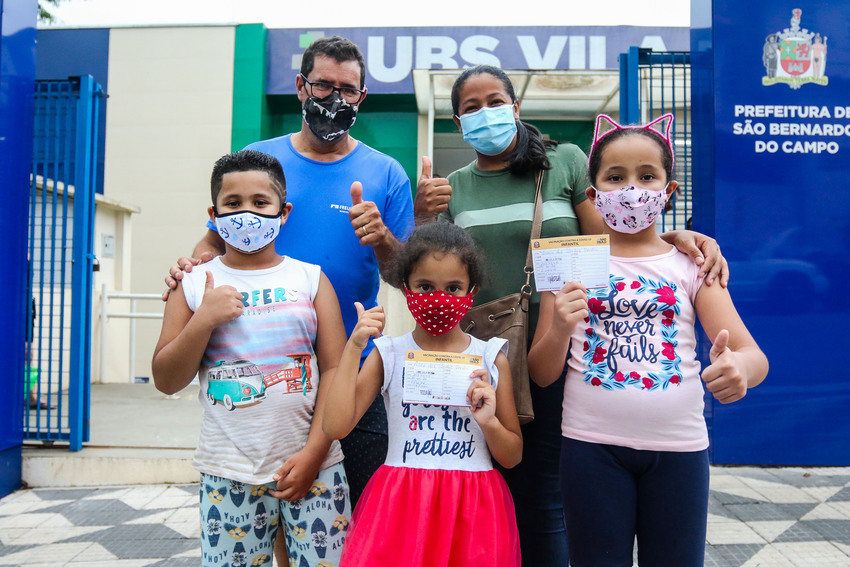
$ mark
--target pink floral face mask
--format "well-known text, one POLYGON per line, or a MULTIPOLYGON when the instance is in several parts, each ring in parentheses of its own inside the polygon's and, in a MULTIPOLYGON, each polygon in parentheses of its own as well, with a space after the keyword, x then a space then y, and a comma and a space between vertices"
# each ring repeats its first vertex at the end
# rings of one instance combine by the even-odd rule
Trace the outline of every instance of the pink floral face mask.
POLYGON ((422 293, 413 293, 405 286, 404 291, 409 309, 416 323, 431 335, 439 336, 453 329, 468 312, 473 302, 473 292, 463 296, 455 296, 440 290, 422 293))
POLYGON ((620 189, 604 192, 595 188, 596 192, 595 206, 609 227, 618 232, 632 234, 639 232, 654 224, 658 216, 664 209, 667 198, 667 186, 659 191, 644 189, 633 185, 629 185, 620 189))

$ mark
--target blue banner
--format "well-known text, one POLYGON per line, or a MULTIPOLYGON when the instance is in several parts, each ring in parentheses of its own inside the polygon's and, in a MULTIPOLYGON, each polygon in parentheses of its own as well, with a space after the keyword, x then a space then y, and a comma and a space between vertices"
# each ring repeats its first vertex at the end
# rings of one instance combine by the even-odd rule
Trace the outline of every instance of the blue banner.
POLYGON ((687 51, 689 47, 689 29, 679 27, 589 26, 579 27, 434 27, 412 28, 357 28, 316 30, 272 29, 268 32, 268 62, 267 94, 295 94, 295 76, 300 68, 301 56, 308 45, 317 38, 339 35, 349 39, 359 46, 366 61, 366 85, 371 93, 413 93, 412 69, 456 69, 482 64, 488 64, 507 69, 596 69, 618 69, 617 56, 632 46, 650 47, 657 51, 687 51))
POLYGON ((695 229, 714 232, 731 266, 730 290, 745 323, 769 358, 771 370, 764 383, 734 405, 713 404, 712 439, 715 463, 850 465, 850 383, 844 365, 850 298, 843 289, 850 269, 850 192, 844 186, 850 155, 850 15, 846 3, 806 0, 793 0, 789 3, 741 0, 705 1, 712 6, 713 34, 694 29, 694 118, 706 122, 694 130, 714 140, 705 151, 694 147, 695 172, 703 172, 695 185, 695 229), (713 66, 706 75, 702 60, 713 66))

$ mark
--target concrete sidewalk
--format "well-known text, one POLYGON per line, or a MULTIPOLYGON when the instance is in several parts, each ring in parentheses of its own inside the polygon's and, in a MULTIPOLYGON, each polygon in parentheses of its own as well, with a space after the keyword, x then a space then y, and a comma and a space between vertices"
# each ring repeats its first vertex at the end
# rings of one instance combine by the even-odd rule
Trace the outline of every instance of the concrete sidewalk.
POLYGON ((199 474, 191 468, 191 459, 198 440, 201 422, 201 407, 197 399, 199 387, 192 384, 175 396, 166 396, 156 390, 153 384, 93 384, 91 390, 90 441, 85 442, 82 451, 69 452, 66 445, 45 446, 39 443, 28 443, 23 448, 23 479, 26 486, 33 488, 51 487, 98 486, 197 482, 199 474))
MULTIPOLYGON (((166 398, 150 385, 136 384, 92 386, 92 440, 79 453, 69 454, 66 449, 26 447, 25 469, 34 488, 21 490, 0 500, 0 565, 53 566, 124 566, 129 567, 199 565, 200 558, 197 473, 189 465, 200 426, 200 409, 196 386, 191 386, 176 399, 166 398)), ((850 567, 850 467, 810 468, 784 467, 712 467, 705 567, 850 567)), ((675 537, 676 526, 660 527, 675 537)))

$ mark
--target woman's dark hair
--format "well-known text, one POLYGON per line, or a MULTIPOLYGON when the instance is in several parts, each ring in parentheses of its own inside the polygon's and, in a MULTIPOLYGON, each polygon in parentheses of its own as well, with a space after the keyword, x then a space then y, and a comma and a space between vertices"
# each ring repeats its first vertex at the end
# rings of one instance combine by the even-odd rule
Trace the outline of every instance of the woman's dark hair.
MULTIPOLYGON (((508 159, 509 163, 508 170, 515 174, 521 174, 531 171, 552 169, 546 153, 547 148, 556 146, 557 142, 544 139, 540 131, 533 125, 517 120, 517 140, 513 151, 508 159)), ((451 99, 453 114, 458 117, 461 91, 467 80, 474 76, 482 74, 488 74, 499 80, 503 85, 512 102, 516 103, 517 99, 512 83, 504 71, 497 67, 486 65, 479 65, 463 71, 454 82, 451 93, 451 99)))
POLYGON ((274 156, 254 150, 242 150, 225 155, 217 160, 213 168, 210 181, 212 202, 214 207, 222 187, 223 176, 228 173, 237 172, 260 171, 268 174, 273 188, 281 198, 281 207, 286 201, 286 183, 281 164, 274 156))
POLYGON ((432 252, 449 253, 457 256, 466 267, 468 272, 471 290, 473 286, 481 286, 484 278, 484 257, 477 247, 471 236, 462 228, 452 223, 445 221, 437 221, 422 225, 416 228, 404 245, 395 256, 391 267, 387 273, 388 283, 400 289, 407 284, 409 276, 417 262, 425 255, 432 252))
POLYGON ((607 146, 617 140, 626 136, 640 135, 646 137, 656 143, 661 150, 662 160, 662 165, 669 182, 673 177, 673 158, 672 151, 663 137, 656 131, 650 128, 636 127, 628 127, 611 130, 602 135, 591 149, 589 160, 588 172, 590 180, 592 184, 596 184, 596 178, 599 172, 602 155, 607 146))

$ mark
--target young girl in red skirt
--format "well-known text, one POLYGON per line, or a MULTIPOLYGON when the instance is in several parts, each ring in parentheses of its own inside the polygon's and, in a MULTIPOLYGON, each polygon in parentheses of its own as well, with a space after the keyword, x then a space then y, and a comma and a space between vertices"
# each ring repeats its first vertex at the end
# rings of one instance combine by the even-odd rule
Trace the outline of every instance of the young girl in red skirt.
POLYGON ((397 338, 381 336, 385 318, 381 306, 366 311, 357 303, 359 320, 346 346, 328 392, 323 423, 324 431, 335 440, 348 434, 380 391, 383 397, 389 422, 389 443, 387 459, 370 480, 352 516, 340 564, 344 567, 396 565, 437 567, 520 566, 520 548, 512 497, 500 473, 492 467, 492 459, 509 469, 521 460, 522 437, 514 403, 506 340, 481 341, 461 331, 457 324, 469 309, 481 283, 483 260, 470 236, 460 227, 443 222, 424 225, 414 232, 399 253, 390 282, 403 289, 416 324, 415 330, 397 338), (469 374, 465 406, 434 405, 405 402, 405 361, 419 351, 458 353, 480 358, 481 365, 469 374), (358 373, 360 353, 372 336, 376 345, 358 373))

